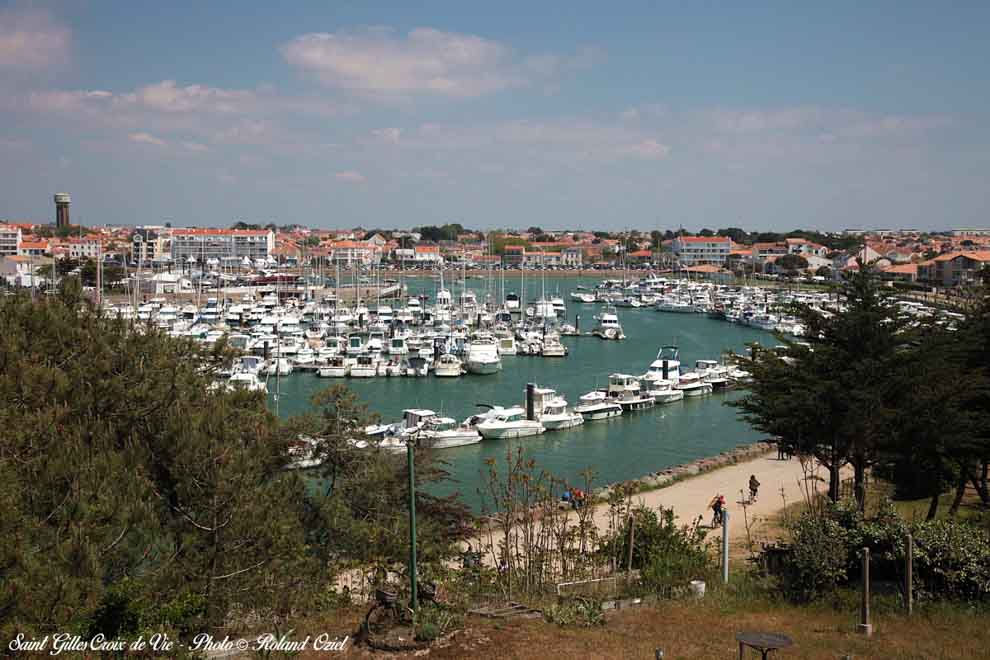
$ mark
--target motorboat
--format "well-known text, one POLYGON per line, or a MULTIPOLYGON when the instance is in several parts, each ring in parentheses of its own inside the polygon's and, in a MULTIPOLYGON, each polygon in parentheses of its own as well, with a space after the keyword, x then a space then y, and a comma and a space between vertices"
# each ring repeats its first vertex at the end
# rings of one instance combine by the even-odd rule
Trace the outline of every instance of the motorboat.
POLYGON ((517 348, 514 336, 510 334, 506 336, 500 336, 497 338, 498 350, 499 355, 517 355, 517 348))
POLYGON ((728 367, 724 366, 713 360, 696 360, 696 370, 705 382, 711 384, 714 391, 718 391, 726 389, 731 386, 728 367))
POLYGON ((621 415, 623 411, 621 406, 609 398, 605 391, 601 390, 595 390, 580 397, 578 405, 574 407, 574 412, 579 413, 587 421, 599 420, 614 417, 621 415))
POLYGON ((411 377, 423 377, 428 375, 430 362, 428 359, 420 355, 408 355, 406 359, 402 362, 402 371, 403 375, 411 377))
POLYGON ((285 376, 290 375, 293 371, 293 367, 291 361, 287 358, 275 358, 270 361, 266 369, 267 375, 272 376, 285 376))
POLYGON ((567 347, 561 343, 559 337, 556 333, 545 335, 542 342, 541 355, 544 357, 565 357, 568 352, 567 347))
POLYGON ((342 355, 331 356, 326 365, 320 367, 317 373, 319 377, 336 377, 341 378, 347 376, 350 370, 350 362, 342 355))
POLYGON ((609 380, 607 393, 611 400, 619 404, 624 412, 652 408, 655 404, 655 399, 643 392, 638 379, 630 375, 618 373, 609 376, 609 380))
POLYGON ((548 430, 558 430, 570 428, 584 423, 584 418, 581 414, 568 409, 566 400, 553 389, 536 387, 532 390, 534 415, 536 419, 548 430))
POLYGON ((459 377, 463 372, 461 360, 455 355, 448 353, 444 353, 438 358, 434 364, 434 375, 438 377, 459 377))
POLYGON ((267 388, 264 382, 254 373, 242 371, 233 373, 227 382, 230 389, 242 389, 255 392, 267 393, 267 388))
POLYGON ((652 397, 657 404, 666 404, 682 400, 685 394, 684 391, 676 387, 677 381, 671 380, 654 380, 652 381, 643 381, 646 388, 646 394, 652 397))
POLYGON ((505 305, 506 309, 516 311, 520 310, 520 298, 518 294, 514 292, 511 292, 505 295, 505 305))
POLYGON ((593 335, 605 340, 623 340, 625 336, 614 307, 608 304, 599 315, 594 316, 597 322, 595 328, 591 331, 593 335))
POLYGON ((477 332, 472 335, 467 345, 465 360, 465 367, 468 373, 483 375, 489 375, 498 372, 501 368, 501 362, 498 351, 498 345, 494 336, 486 332, 477 332))
POLYGON ((587 304, 592 304, 596 302, 597 298, 595 294, 591 292, 578 291, 574 291, 569 294, 571 299, 577 302, 587 304))
POLYGON ((432 449, 441 449, 469 445, 479 443, 482 437, 476 428, 462 424, 458 424, 454 418, 434 416, 425 420, 421 429, 417 434, 419 444, 424 447, 432 449))
POLYGON ((378 365, 374 355, 370 354, 357 355, 356 363, 351 366, 350 371, 348 375, 352 378, 369 378, 378 375, 378 365))
POLYGON ((486 439, 506 439, 526 437, 542 434, 546 429, 539 421, 526 419, 524 410, 518 406, 505 409, 477 425, 478 432, 486 439))
POLYGON ((701 375, 695 372, 688 372, 680 376, 677 388, 683 391, 686 397, 694 397, 707 395, 711 393, 713 389, 712 385, 706 382, 702 379, 701 375))
POLYGON ((402 336, 395 336, 390 339, 388 347, 388 354, 391 356, 403 356, 408 353, 408 349, 406 337, 402 336))
POLYGON ((650 365, 648 371, 643 375, 642 379, 646 381, 678 381, 680 374, 680 364, 678 350, 676 346, 670 345, 662 346, 655 359, 650 365))

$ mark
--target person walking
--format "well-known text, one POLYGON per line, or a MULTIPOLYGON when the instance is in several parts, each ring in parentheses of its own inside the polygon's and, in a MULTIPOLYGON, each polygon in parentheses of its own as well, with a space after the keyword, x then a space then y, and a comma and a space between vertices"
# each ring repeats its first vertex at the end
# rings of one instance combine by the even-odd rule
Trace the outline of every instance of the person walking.
POLYGON ((757 498, 758 491, 760 484, 755 475, 751 475, 749 480, 750 502, 755 502, 757 498))

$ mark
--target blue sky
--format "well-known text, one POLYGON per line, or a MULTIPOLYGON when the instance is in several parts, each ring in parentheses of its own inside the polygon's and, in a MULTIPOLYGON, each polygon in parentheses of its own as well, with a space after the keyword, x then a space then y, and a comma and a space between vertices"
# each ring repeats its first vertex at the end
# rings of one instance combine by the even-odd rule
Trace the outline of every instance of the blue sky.
POLYGON ((741 226, 748 229, 986 226, 990 166, 987 3, 692 3, 238 2, 17 2, 0 7, 0 218, 46 220, 53 214, 51 194, 63 190, 73 194, 73 215, 85 223, 228 225, 237 220, 330 227, 400 227, 456 221, 473 227, 652 228, 741 226))

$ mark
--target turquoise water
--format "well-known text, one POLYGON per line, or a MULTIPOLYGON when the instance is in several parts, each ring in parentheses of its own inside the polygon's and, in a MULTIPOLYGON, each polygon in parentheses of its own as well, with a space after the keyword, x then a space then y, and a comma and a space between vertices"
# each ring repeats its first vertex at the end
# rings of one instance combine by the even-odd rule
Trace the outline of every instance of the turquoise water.
MULTIPOLYGON (((476 411, 475 404, 522 405, 526 382, 556 388, 573 406, 580 395, 607 384, 608 374, 619 372, 637 375, 645 372, 662 344, 677 343, 683 367, 692 367, 696 359, 717 359, 723 350, 742 351, 748 342, 776 343, 768 333, 695 314, 668 314, 648 309, 621 309, 616 310, 628 339, 622 342, 603 341, 593 337, 563 337, 570 352, 566 358, 503 356, 503 371, 489 376, 467 375, 457 379, 423 378, 321 379, 310 373, 296 373, 281 380, 280 415, 287 416, 308 410, 310 396, 321 388, 340 383, 348 384, 384 421, 397 421, 405 408, 420 407, 439 411, 461 420, 476 411)), ((736 417, 736 411, 723 403, 738 394, 732 392, 678 402, 571 429, 513 441, 524 445, 538 465, 577 484, 585 468, 595 470, 598 485, 636 477, 759 439, 760 435, 736 417)), ((477 491, 487 458, 505 458, 506 441, 484 441, 472 446, 440 450, 455 483, 437 489, 438 495, 458 491, 470 506, 479 506, 477 491)), ((547 294, 559 291, 567 303, 570 322, 579 313, 583 331, 592 328, 599 305, 583 305, 569 300, 567 294, 579 284, 592 287, 597 280, 571 278, 546 282, 547 294)), ((435 285, 427 279, 409 282, 410 292, 433 294, 435 285)), ((468 286, 483 300, 487 282, 468 279, 468 286)), ((528 301, 539 295, 541 282, 527 280, 528 301)), ((506 283, 506 291, 519 291, 519 280, 506 283)))

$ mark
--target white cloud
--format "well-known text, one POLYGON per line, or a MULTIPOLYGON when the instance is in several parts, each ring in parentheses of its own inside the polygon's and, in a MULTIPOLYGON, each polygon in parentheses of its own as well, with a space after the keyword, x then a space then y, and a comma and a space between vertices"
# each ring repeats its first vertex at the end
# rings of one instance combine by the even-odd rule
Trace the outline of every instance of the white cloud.
POLYGON ((446 32, 430 28, 415 28, 404 36, 385 26, 351 31, 303 34, 282 47, 282 54, 289 64, 315 77, 326 85, 372 94, 401 95, 419 93, 453 97, 475 97, 509 88, 522 86, 548 79, 567 69, 590 60, 585 52, 572 59, 553 55, 534 55, 519 57, 502 43, 475 35, 446 32))
POLYGON ((43 70, 60 64, 67 60, 71 41, 71 33, 68 28, 56 22, 49 12, 40 10, 31 10, 23 11, 7 10, 0 13, 0 68, 27 71, 43 70))
POLYGON ((197 85, 178 87, 175 80, 166 80, 140 88, 123 98, 153 110, 170 113, 205 111, 226 114, 243 111, 256 100, 256 93, 246 90, 230 90, 197 85))
POLYGON ((374 140, 392 144, 396 144, 399 143, 402 133, 402 129, 393 127, 389 128, 385 128, 372 130, 371 133, 374 140))
POLYGON ((128 135, 129 140, 136 143, 147 144, 158 146, 166 146, 167 143, 163 140, 147 132, 133 132, 128 135))
POLYGON ((649 138, 619 149, 620 153, 645 159, 655 160, 665 158, 670 152, 670 147, 660 143, 656 139, 649 138))
POLYGON ((191 142, 187 141, 182 143, 183 148, 188 151, 195 152, 199 153, 208 151, 209 149, 206 145, 196 142, 191 142))
POLYGON ((363 183, 366 181, 366 177, 358 172, 354 171, 343 171, 335 174, 335 178, 339 181, 350 183, 363 183))

